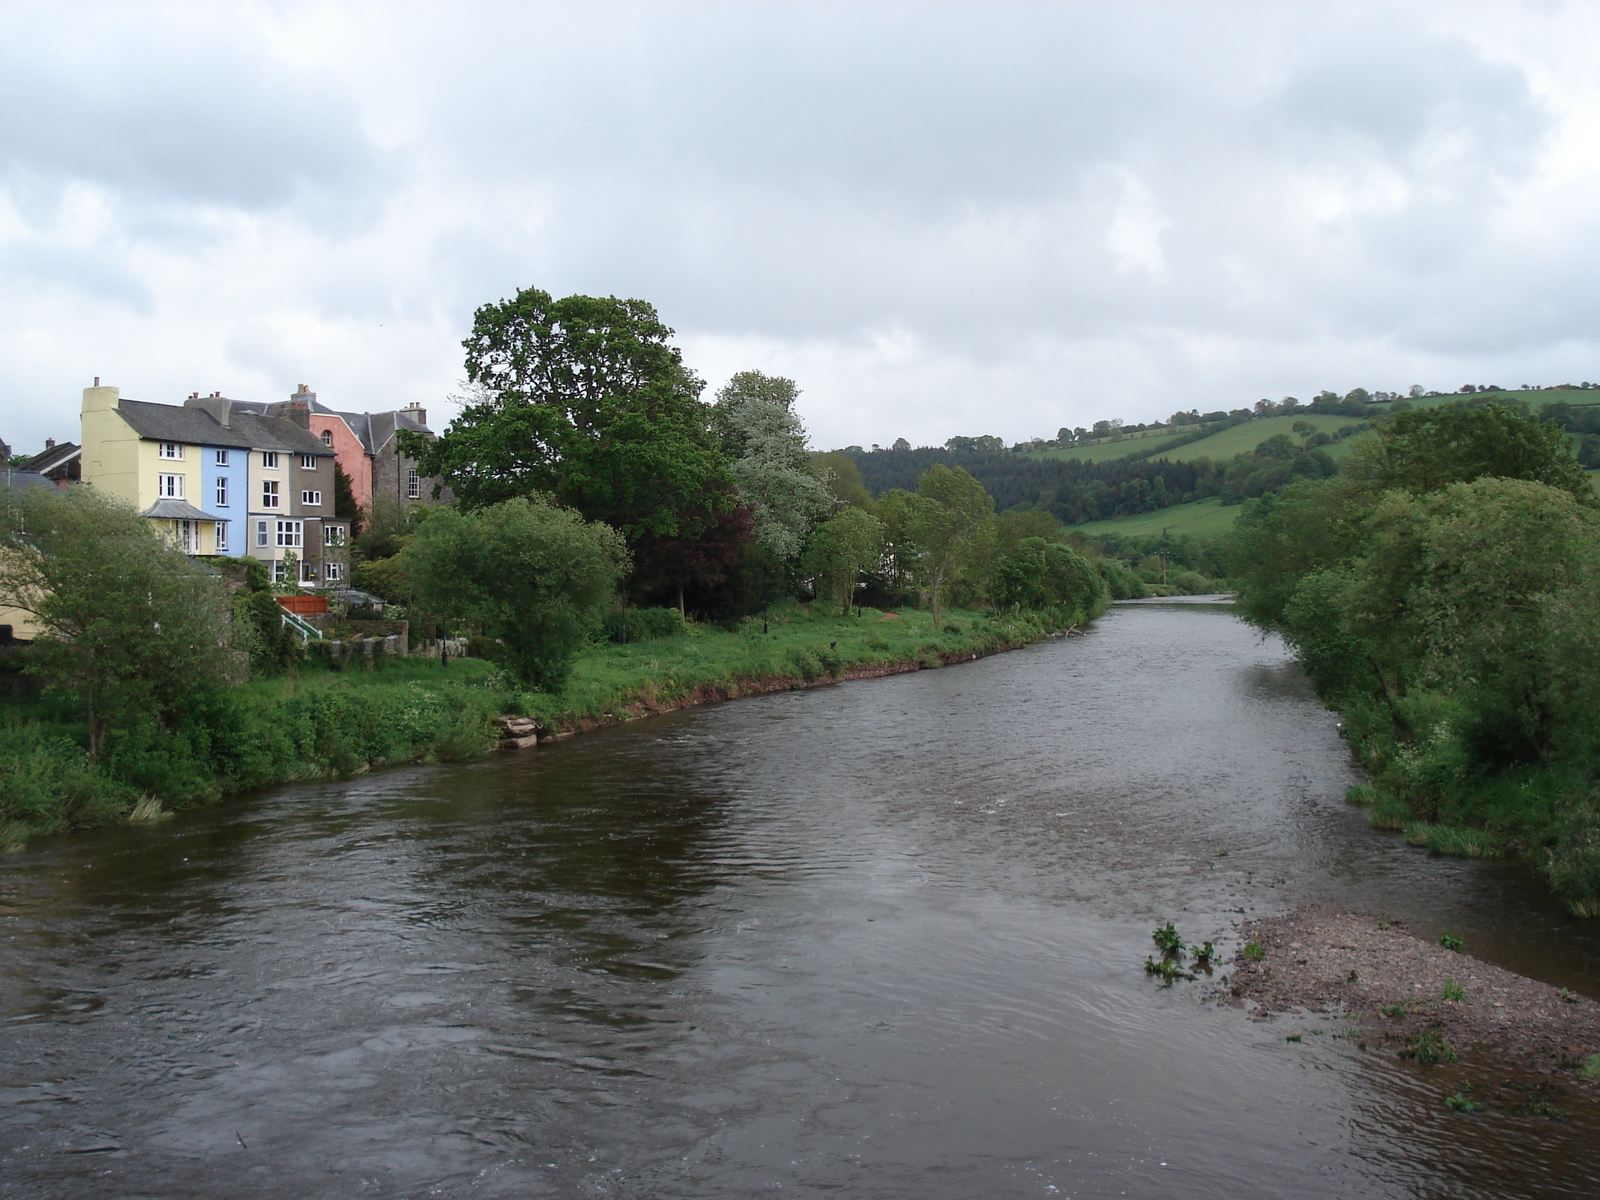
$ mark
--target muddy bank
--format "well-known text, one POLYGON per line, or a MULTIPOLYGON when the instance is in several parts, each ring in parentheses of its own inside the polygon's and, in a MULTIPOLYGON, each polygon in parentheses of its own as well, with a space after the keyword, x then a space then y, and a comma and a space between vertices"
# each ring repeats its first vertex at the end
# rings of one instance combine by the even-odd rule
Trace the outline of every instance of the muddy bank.
POLYGON ((1370 1048, 1424 1061, 1451 1061, 1452 1052, 1467 1057, 1495 1057, 1600 1092, 1600 1003, 1473 958, 1470 945, 1456 952, 1407 932, 1402 922, 1365 913, 1308 908, 1284 916, 1247 922, 1241 931, 1242 946, 1232 964, 1225 1001, 1246 1006, 1259 1019, 1303 1013, 1324 1013, 1344 1018, 1344 1035, 1370 1048), (1245 954, 1251 941, 1261 948, 1259 959, 1245 954))

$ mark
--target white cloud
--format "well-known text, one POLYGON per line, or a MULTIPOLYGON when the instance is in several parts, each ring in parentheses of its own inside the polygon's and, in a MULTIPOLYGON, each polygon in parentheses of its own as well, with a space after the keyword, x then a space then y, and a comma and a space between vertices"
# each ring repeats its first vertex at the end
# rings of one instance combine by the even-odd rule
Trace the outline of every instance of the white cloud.
POLYGON ((957 432, 1032 437, 1113 414, 1139 420, 1317 389, 1600 378, 1600 287, 1594 280, 1600 91, 1587 58, 1600 18, 1584 4, 1411 6, 911 4, 6 6, 0 24, 0 435, 25 448, 74 433, 78 389, 97 373, 141 398, 175 400, 193 390, 275 398, 302 381, 343 405, 385 407, 416 400, 443 416, 474 307, 528 286, 650 299, 712 385, 748 366, 795 376, 818 443, 940 441, 957 432))

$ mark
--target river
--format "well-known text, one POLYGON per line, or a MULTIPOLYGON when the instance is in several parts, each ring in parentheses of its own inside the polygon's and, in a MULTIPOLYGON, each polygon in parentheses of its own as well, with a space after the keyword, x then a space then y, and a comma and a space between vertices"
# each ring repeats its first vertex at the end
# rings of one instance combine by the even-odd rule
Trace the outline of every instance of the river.
POLYGON ((1141 971, 1158 923, 1233 950, 1239 920, 1312 901, 1401 916, 1426 937, 1451 929, 1480 957, 1600 996, 1600 944, 1514 866, 1438 858, 1374 830, 1341 797, 1356 777, 1336 727, 1276 641, 1262 641, 1217 604, 1120 604, 1085 635, 953 667, 688 711, 470 765, 404 768, 247 796, 163 823, 56 838, 0 860, 0 1197, 748 1197, 766 1194, 860 1198, 1584 1196, 1600 1195, 1600 1120, 1580 1097, 1567 1120, 1446 1112, 1440 1075, 1323 1035, 1287 1044, 1283 1022, 1252 1020, 1194 982, 1163 989, 1141 971))

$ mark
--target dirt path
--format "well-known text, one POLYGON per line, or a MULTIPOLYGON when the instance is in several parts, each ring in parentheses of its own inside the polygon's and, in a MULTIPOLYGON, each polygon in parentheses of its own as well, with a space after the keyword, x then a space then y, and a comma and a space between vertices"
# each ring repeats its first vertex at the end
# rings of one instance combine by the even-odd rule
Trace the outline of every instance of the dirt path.
POLYGON ((1453 1053, 1498 1056, 1536 1072, 1600 1092, 1600 1004, 1418 938, 1396 921, 1362 913, 1308 907, 1285 916, 1248 922, 1240 933, 1247 942, 1233 961, 1223 1001, 1246 1006, 1260 1019, 1299 1012, 1337 1014, 1346 1019, 1343 1036, 1423 1062, 1452 1060, 1453 1053), (1259 959, 1245 954, 1251 940, 1261 948, 1259 959))

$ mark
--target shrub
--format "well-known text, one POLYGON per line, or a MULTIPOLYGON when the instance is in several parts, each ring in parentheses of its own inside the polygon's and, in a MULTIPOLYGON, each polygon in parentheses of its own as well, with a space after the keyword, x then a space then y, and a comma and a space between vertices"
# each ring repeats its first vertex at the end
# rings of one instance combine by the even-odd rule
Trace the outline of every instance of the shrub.
MULTIPOLYGON (((630 643, 669 637, 685 632, 685 623, 678 609, 670 607, 612 610, 603 619, 603 628, 606 638, 613 643, 630 643)), ((754 623, 759 628, 760 622, 758 618, 754 623)))

